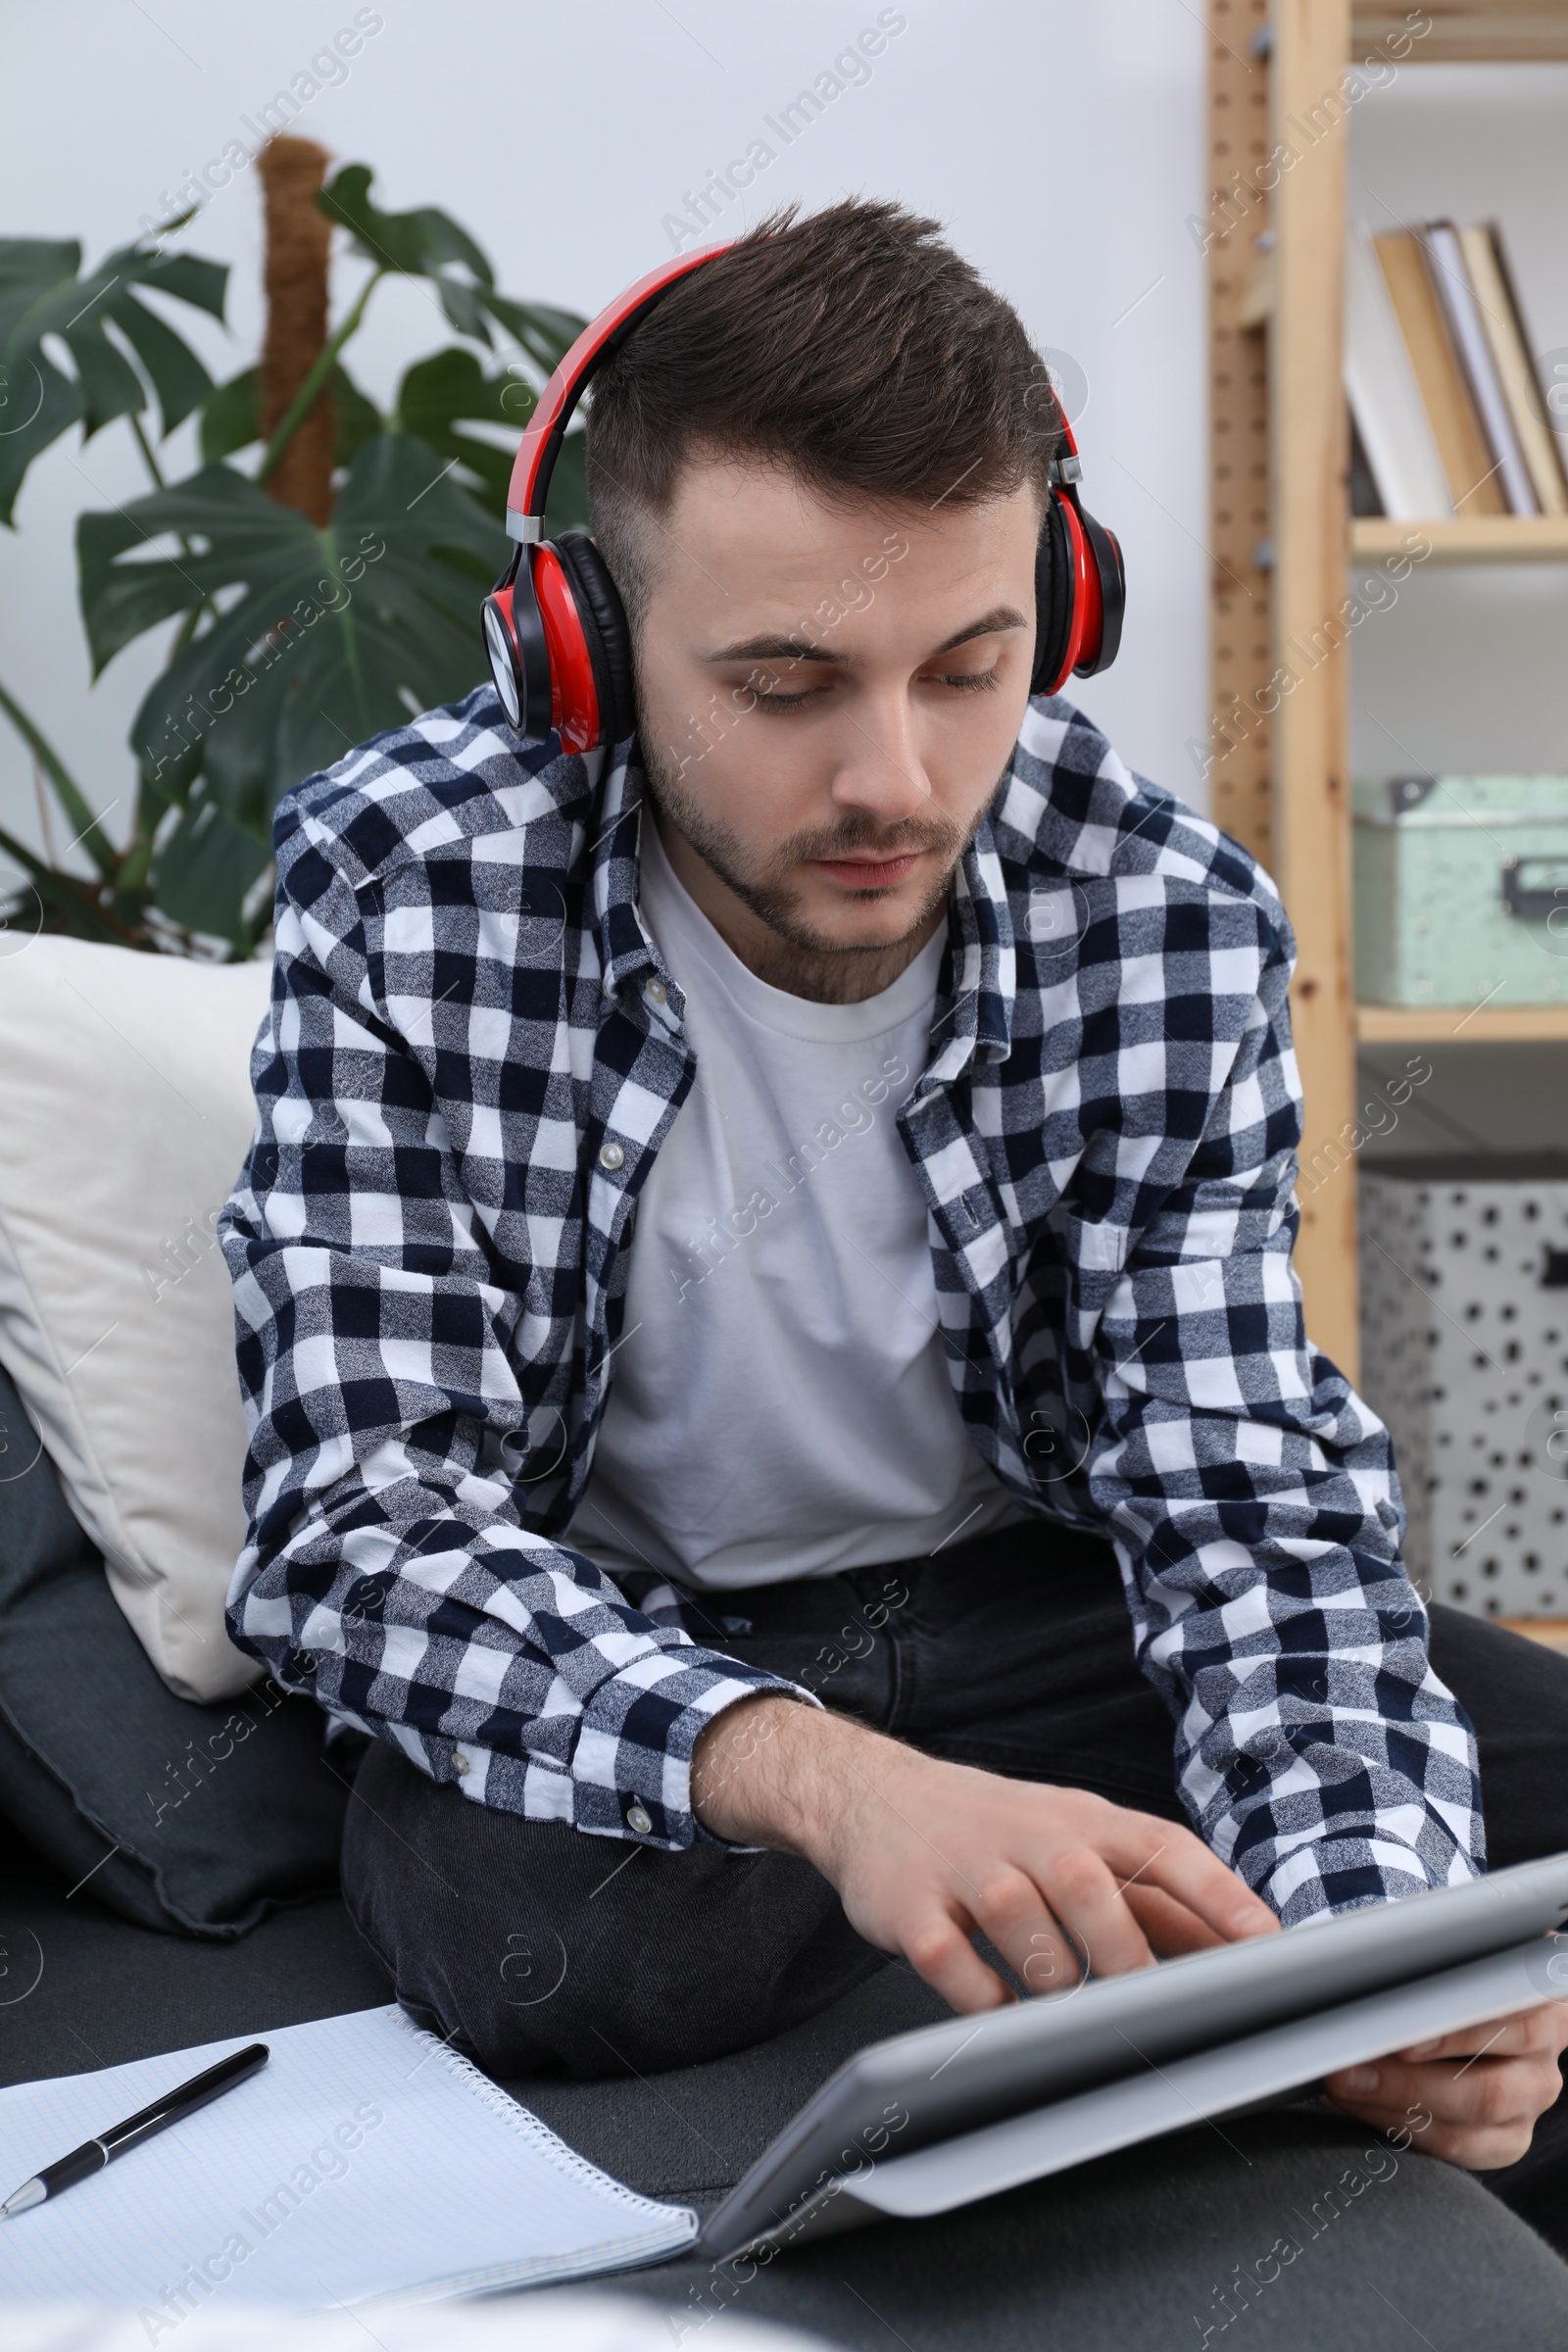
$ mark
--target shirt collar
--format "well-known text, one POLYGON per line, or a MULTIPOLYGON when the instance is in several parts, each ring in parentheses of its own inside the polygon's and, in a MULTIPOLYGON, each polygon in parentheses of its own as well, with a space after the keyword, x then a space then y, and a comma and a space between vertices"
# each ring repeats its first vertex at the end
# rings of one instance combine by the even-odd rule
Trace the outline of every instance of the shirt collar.
MULTIPOLYGON (((949 894, 949 937, 952 950, 953 986, 950 1002, 936 1013, 927 1081, 946 1083, 958 1075, 977 1052, 992 1061, 1006 1059, 1017 980, 1013 931, 1003 863, 989 811, 954 871, 949 894)), ((645 770, 634 738, 615 748, 607 762, 590 855, 593 922, 606 997, 616 997, 627 982, 663 967, 640 912, 638 885, 645 770)))
POLYGON ((1002 858, 989 812, 955 869, 949 896, 949 923, 953 975, 952 1000, 946 1014, 939 1011, 932 1035, 933 1054, 926 1077, 943 1083, 958 1075, 977 1052, 991 1061, 1004 1060, 1010 1051, 1011 1024, 1016 989, 1016 962, 1012 922, 1002 858))
POLYGON ((662 968, 637 903, 644 773, 634 737, 615 747, 607 763, 589 854, 593 926, 600 958, 603 995, 615 998, 629 980, 662 968))

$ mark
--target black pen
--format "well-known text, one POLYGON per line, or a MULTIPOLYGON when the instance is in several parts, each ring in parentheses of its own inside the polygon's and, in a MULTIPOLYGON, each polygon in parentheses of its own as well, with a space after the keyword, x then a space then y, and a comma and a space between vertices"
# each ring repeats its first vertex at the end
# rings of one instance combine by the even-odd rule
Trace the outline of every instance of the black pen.
POLYGON ((10 2219, 98 2172, 112 2160, 210 2102, 258 2071, 270 2058, 269 2046, 260 2042, 251 2044, 163 2095, 159 2100, 43 2169, 0 2204, 0 2218, 10 2219))

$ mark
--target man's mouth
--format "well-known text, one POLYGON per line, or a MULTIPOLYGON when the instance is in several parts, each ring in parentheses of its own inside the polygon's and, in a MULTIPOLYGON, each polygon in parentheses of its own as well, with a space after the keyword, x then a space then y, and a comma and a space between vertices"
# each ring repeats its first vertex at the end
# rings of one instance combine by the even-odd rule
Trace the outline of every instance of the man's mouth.
POLYGON ((921 853, 913 852, 885 857, 864 856, 845 858, 827 858, 812 860, 817 869, 848 888, 859 891, 891 889, 904 882, 915 868, 921 853))

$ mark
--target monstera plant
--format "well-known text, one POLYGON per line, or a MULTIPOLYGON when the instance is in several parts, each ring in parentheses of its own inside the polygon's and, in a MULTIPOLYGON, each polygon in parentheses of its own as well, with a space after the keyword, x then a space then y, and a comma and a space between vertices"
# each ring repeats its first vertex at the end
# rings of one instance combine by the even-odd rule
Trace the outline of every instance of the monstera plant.
MULTIPOLYGON (((148 949, 242 956, 253 953, 270 913, 270 816, 281 794, 371 734, 469 689, 483 670, 475 620, 479 599, 505 562, 504 502, 513 446, 534 406, 537 386, 578 332, 580 318, 502 295, 482 249, 443 211, 381 212, 371 199, 371 171, 355 163, 309 191, 321 249, 320 328, 280 416, 264 430, 270 385, 257 366, 219 385, 169 318, 181 305, 223 319, 227 266, 166 247, 182 221, 109 255, 85 276, 76 243, 0 239, 0 516, 7 524, 30 464, 73 426, 86 439, 122 419, 145 461, 150 489, 122 508, 79 515, 76 535, 81 610, 95 675, 148 632, 168 631, 165 662, 130 724, 135 811, 124 843, 113 840, 39 723, 0 682, 0 710, 25 741, 92 874, 84 876, 0 829, 0 849, 19 875, 0 913, 13 930, 44 927, 148 949), (423 279, 454 340, 407 368, 387 415, 350 378, 342 360, 380 283, 391 275, 423 279), (185 479, 167 480, 155 446, 196 416, 202 465, 185 479), (340 320, 325 330, 327 244, 363 268, 340 320), (281 488, 304 433, 321 445, 319 477, 307 490, 281 488)), ((555 474, 550 528, 585 518, 580 436, 571 436, 555 474)))

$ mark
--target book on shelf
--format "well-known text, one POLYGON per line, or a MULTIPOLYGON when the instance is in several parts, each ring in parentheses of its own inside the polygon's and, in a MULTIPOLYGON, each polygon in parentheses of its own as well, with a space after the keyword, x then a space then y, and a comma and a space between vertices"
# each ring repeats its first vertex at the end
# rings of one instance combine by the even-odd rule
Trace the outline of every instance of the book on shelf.
POLYGON ((1409 229, 1375 236, 1374 243, 1447 477, 1452 512, 1462 515, 1502 514, 1506 510, 1491 451, 1448 328, 1441 297, 1433 281, 1420 236, 1409 229))
POLYGON ((1347 272, 1346 379, 1356 441, 1370 478, 1358 488, 1355 512, 1369 512, 1368 489, 1384 514, 1404 520, 1441 519, 1453 514, 1532 514, 1568 513, 1568 481, 1530 356, 1529 341, 1496 226, 1436 220, 1374 236, 1363 222, 1350 223, 1347 272))
POLYGON ((1450 516, 1454 510, 1447 475, 1371 231, 1362 221, 1351 220, 1347 260, 1346 378, 1354 428, 1384 513, 1398 518, 1424 520, 1450 516))
POLYGON ((1532 359, 1521 311, 1496 225, 1479 224, 1459 228, 1458 235, 1495 366, 1534 487, 1540 512, 1550 514, 1568 512, 1568 489, 1559 445, 1551 427, 1532 359))
POLYGON ((1458 231, 1452 221, 1441 220, 1427 222, 1420 232, 1423 252, 1482 434, 1493 458, 1494 474, 1507 511, 1519 515, 1540 513, 1540 507, 1496 366, 1458 231))

